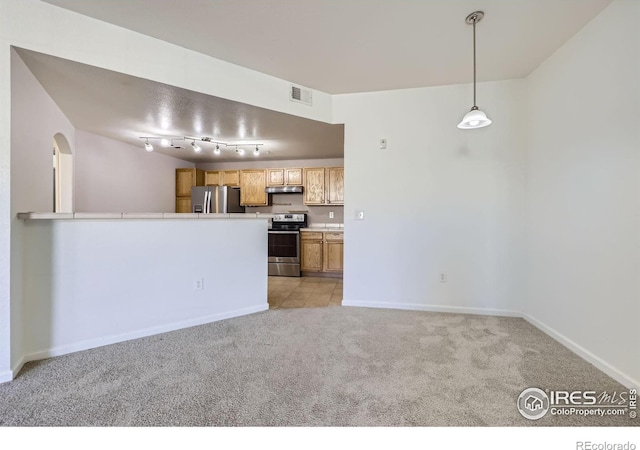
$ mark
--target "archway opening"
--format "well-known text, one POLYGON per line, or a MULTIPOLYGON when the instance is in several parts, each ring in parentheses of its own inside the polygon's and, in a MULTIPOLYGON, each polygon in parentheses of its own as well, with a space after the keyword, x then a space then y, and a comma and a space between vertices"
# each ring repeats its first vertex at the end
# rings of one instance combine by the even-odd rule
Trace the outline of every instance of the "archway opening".
POLYGON ((73 212, 73 157, 71 148, 68 141, 64 135, 57 133, 53 138, 53 180, 54 184, 53 207, 53 212, 73 212))

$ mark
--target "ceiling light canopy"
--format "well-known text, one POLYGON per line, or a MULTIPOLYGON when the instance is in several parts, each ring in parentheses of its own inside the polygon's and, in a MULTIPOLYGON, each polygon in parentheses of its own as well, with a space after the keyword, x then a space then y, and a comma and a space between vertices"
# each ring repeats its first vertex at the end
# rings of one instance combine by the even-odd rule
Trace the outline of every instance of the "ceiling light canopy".
POLYGON ((466 23, 473 26, 473 105, 470 111, 463 117, 462 121, 458 124, 458 128, 463 129, 473 129, 485 127, 491 124, 492 122, 483 111, 478 108, 476 104, 476 24, 484 18, 484 13, 481 11, 476 11, 466 16, 466 23))

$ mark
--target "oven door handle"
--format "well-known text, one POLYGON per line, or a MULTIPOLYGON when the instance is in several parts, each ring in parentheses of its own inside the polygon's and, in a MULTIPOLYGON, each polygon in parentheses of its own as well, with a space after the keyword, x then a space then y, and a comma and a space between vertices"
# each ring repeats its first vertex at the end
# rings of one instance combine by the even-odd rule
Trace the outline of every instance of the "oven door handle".
POLYGON ((299 231, 283 231, 269 230, 268 233, 271 234, 299 234, 299 231))

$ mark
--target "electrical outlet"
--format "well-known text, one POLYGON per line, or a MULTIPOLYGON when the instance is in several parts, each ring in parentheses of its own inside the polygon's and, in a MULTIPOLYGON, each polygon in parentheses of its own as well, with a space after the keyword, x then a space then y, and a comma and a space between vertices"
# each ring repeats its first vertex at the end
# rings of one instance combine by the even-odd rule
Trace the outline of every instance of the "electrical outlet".
POLYGON ((194 290, 203 290, 204 288, 204 278, 199 278, 194 280, 194 284, 193 286, 194 290))
POLYGON ((334 213, 335 212, 331 211, 329 213, 329 218, 332 219, 334 218, 334 213))
POLYGON ((364 220, 364 211, 362 210, 357 210, 355 214, 355 219, 358 220, 364 220))
POLYGON ((441 273, 440 276, 440 282, 444 283, 448 280, 447 279, 446 273, 441 273))

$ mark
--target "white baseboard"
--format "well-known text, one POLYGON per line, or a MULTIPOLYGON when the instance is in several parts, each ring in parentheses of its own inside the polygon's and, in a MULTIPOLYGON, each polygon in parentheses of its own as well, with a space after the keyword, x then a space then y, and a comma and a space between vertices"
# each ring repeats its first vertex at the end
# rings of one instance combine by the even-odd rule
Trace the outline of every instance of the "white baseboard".
POLYGON ((496 309, 478 308, 438 305, 431 305, 408 303, 380 302, 349 300, 342 300, 342 306, 368 307, 372 308, 395 309, 421 311, 466 314, 499 316, 514 317, 522 317, 521 313, 515 311, 496 309))
POLYGON ((25 355, 13 371, 13 377, 5 381, 9 381, 15 377, 24 363, 31 361, 54 357, 76 352, 149 336, 191 327, 200 325, 268 310, 269 306, 265 303, 264 305, 255 306, 193 319, 167 324, 126 333, 92 339, 42 350, 25 355))
POLYGON ((629 376, 560 333, 531 316, 515 311, 495 309, 475 308, 451 306, 417 304, 407 303, 379 302, 348 300, 343 300, 341 305, 346 306, 393 309, 453 313, 483 315, 514 317, 522 318, 572 351, 588 362, 592 364, 609 376, 628 388, 634 388, 640 390, 640 382, 629 376))
MULTIPOLYGON (((592 364, 609 376, 630 389, 633 388, 640 390, 640 382, 627 375, 611 365, 604 360, 587 350, 562 334, 533 317, 525 314, 522 318, 569 349, 588 362, 592 364)), ((587 385, 585 389, 589 387, 587 385)))

